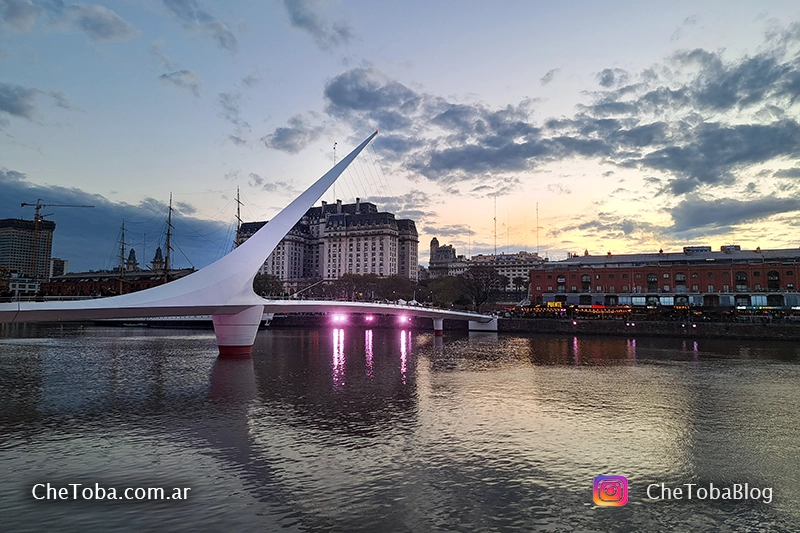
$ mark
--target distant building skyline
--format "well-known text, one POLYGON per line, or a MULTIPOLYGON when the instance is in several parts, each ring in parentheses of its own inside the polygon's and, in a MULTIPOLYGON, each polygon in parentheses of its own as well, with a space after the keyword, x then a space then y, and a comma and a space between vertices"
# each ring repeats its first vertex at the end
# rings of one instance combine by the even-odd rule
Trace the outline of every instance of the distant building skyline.
MULTIPOLYGON (((322 205, 310 208, 267 258, 260 272, 274 275, 283 282, 286 289, 297 290, 308 280, 315 279, 335 280, 345 274, 374 274, 382 277, 397 275, 416 281, 418 273, 418 237, 414 221, 409 219, 397 219, 393 213, 379 210, 376 204, 356 198, 354 203, 347 204, 339 200, 332 204, 322 201, 322 205)), ((268 222, 243 222, 240 232, 240 242, 245 241, 268 222)))

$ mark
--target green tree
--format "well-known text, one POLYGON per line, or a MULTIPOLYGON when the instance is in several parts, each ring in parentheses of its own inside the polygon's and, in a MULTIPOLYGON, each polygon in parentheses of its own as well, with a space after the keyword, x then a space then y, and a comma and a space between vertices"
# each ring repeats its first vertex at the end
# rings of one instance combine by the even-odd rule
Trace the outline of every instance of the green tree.
POLYGON ((426 301, 442 307, 449 307, 455 305, 469 305, 470 299, 466 293, 464 286, 460 277, 452 276, 441 276, 427 281, 427 292, 426 301))
POLYGON ((253 284, 253 289, 255 293, 263 297, 270 296, 277 296, 283 294, 283 285, 280 279, 275 275, 264 273, 266 274, 257 274, 254 279, 253 284))

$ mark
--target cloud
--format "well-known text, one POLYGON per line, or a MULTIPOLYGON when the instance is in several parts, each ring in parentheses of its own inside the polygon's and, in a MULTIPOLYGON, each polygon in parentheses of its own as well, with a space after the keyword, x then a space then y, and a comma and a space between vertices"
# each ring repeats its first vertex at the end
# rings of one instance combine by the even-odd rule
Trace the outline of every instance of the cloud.
POLYGON ((477 233, 468 226, 458 224, 446 225, 433 225, 429 224, 424 227, 424 232, 431 235, 445 237, 461 237, 473 235, 477 233))
POLYGON ((57 26, 68 27, 74 27, 82 31, 93 40, 100 41, 110 41, 127 40, 135 37, 140 33, 115 12, 103 6, 91 4, 67 4, 60 0, 53 0, 34 3, 29 0, 0 0, 0 14, 3 24, 17 31, 30 31, 35 25, 40 16, 46 14, 57 26))
POLYGON ((26 175, 17 171, 5 169, 0 169, 0 183, 6 184, 10 184, 12 182, 22 182, 26 180, 26 175))
POLYGON ((242 95, 239 93, 219 93, 219 102, 223 112, 223 117, 229 122, 235 126, 235 131, 233 135, 229 135, 229 139, 237 145, 242 146, 247 144, 244 134, 251 131, 250 124, 241 117, 241 101, 242 95))
POLYGON ((259 187, 263 190, 267 192, 280 194, 288 196, 295 196, 300 192, 290 183, 283 181, 278 181, 270 182, 263 180, 259 183, 259 187))
POLYGON ((200 78, 193 71, 187 70, 180 70, 170 73, 166 73, 159 76, 159 79, 171 83, 180 88, 188 90, 198 97, 200 96, 201 84, 200 78))
POLYGON ((33 104, 36 97, 41 91, 31 88, 0 82, 0 111, 9 115, 21 118, 32 120, 35 112, 35 108, 33 104))
POLYGON ((198 32, 214 40, 220 48, 224 49, 231 52, 235 52, 238 47, 238 41, 236 37, 227 25, 200 8, 195 0, 163 0, 163 4, 179 19, 183 22, 184 28, 188 31, 193 31, 198 32))
POLYGON ((548 71, 540 80, 542 87, 552 82, 556 75, 560 72, 560 68, 556 68, 548 71))
POLYGON ((379 127, 389 130, 404 129, 411 126, 411 117, 419 107, 422 98, 412 90, 400 83, 389 78, 377 69, 371 68, 355 68, 341 74, 326 84, 324 95, 327 102, 326 113, 335 117, 355 119, 359 117, 372 123, 371 127, 379 127))
POLYGON ((339 21, 329 24, 319 13, 322 7, 319 2, 312 0, 284 0, 284 6, 288 12, 291 25, 310 34, 319 48, 325 50, 348 44, 354 37, 353 31, 345 21, 339 21))
MULTIPOLYGON (((50 204, 93 205, 93 208, 52 208, 52 214, 47 218, 57 223, 53 239, 53 256, 69 260, 69 270, 73 272, 114 268, 118 266, 119 232, 123 219, 126 227, 126 242, 135 249, 141 264, 149 263, 159 242, 163 249, 167 208, 165 203, 148 197, 136 205, 112 201, 101 195, 89 193, 81 189, 50 185, 38 185, 27 180, 25 174, 14 170, 0 169, 0 210, 6 217, 32 219, 32 208, 19 206, 23 202, 33 202, 39 199, 50 204)), ((176 227, 173 233, 174 242, 189 259, 176 252, 174 262, 179 267, 190 266, 189 262, 200 269, 230 250, 231 243, 226 240, 231 224, 189 216, 196 213, 191 205, 177 200, 178 211, 172 215, 176 227)))
POLYGON ((272 133, 262 138, 262 142, 269 148, 290 153, 297 153, 309 144, 317 139, 322 131, 322 127, 312 127, 306 119, 299 114, 289 120, 288 127, 279 127, 272 133))
POLYGON ((241 82, 248 87, 252 88, 256 86, 261 83, 262 79, 260 75, 256 74, 251 74, 242 78, 241 82))
POLYGON ((597 80, 602 87, 609 88, 621 85, 628 81, 629 77, 628 73, 625 70, 617 68, 606 68, 597 74, 597 80))
POLYGON ((33 3, 29 0, 0 0, 0 21, 3 25, 20 32, 30 31, 42 11, 41 7, 33 3))
POLYGON ((264 184, 264 179, 258 175, 254 173, 250 173, 249 176, 248 184, 252 187, 260 187, 264 184))
POLYGON ((571 189, 567 186, 560 183, 553 183, 547 185, 547 190, 556 194, 571 194, 571 189))
POLYGON ((159 69, 164 70, 173 70, 177 69, 177 65, 165 54, 161 51, 165 44, 165 40, 156 40, 150 47, 148 51, 156 60, 158 63, 159 69))
POLYGON ((794 168, 785 169, 777 171, 773 174, 774 177, 783 178, 800 178, 800 167, 792 167, 794 168))
MULTIPOLYGON (((534 100, 494 108, 480 102, 460 102, 423 92, 368 65, 347 69, 327 82, 323 91, 326 117, 349 125, 355 132, 380 127, 382 134, 373 145, 377 152, 411 179, 433 180, 451 195, 459 191, 458 183, 466 182, 465 190, 480 193, 488 178, 511 178, 566 159, 592 160, 618 169, 639 170, 666 200, 732 186, 740 187, 766 166, 781 168, 788 161, 800 159, 800 121, 797 117, 800 92, 800 24, 774 34, 756 54, 730 59, 721 51, 685 50, 671 55, 665 61, 634 72, 611 67, 598 71, 599 90, 588 93, 573 115, 534 121, 534 100)), ((301 150, 312 141, 320 120, 296 118, 264 139, 268 146, 293 152, 301 150)), ((794 177, 792 170, 775 172, 775 177, 794 177)), ((695 23, 689 18, 686 27, 695 23)))
POLYGON ((770 195, 759 198, 743 200, 728 198, 710 200, 695 196, 687 197, 673 208, 668 210, 674 222, 673 230, 677 232, 699 229, 721 228, 765 219, 777 214, 800 210, 800 198, 780 198, 774 195, 770 195))
POLYGON ((550 230, 547 234, 553 237, 558 237, 563 233, 577 232, 586 237, 590 236, 598 240, 640 239, 653 235, 663 235, 666 229, 641 220, 628 218, 629 217, 607 212, 598 212, 592 219, 564 225, 550 230))
POLYGON ((684 37, 690 30, 693 27, 697 25, 697 15, 692 15, 692 16, 685 18, 680 27, 675 30, 671 37, 671 41, 677 41, 684 37))
POLYGON ((77 109, 70 103, 63 92, 59 91, 53 91, 48 94, 53 98, 53 99, 57 106, 64 109, 71 110, 77 109))
POLYGON ((135 37, 139 32, 114 12, 102 6, 96 5, 89 5, 75 4, 66 6, 65 12, 74 25, 83 31, 91 38, 99 41, 126 40, 135 37))

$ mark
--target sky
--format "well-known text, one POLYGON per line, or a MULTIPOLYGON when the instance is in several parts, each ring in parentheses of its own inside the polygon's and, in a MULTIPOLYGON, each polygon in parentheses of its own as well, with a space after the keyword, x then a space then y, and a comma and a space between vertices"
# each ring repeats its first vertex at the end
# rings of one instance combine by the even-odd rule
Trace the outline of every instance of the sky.
POLYGON ((420 263, 427 265, 430 238, 455 246, 459 254, 535 252, 557 261, 571 253, 613 254, 680 250, 685 245, 740 245, 744 250, 800 247, 800 5, 796 2, 647 2, 417 1, 395 2, 288 0, 122 0, 115 2, 71 3, 60 0, 0 0, 0 218, 33 218, 32 202, 95 207, 44 207, 42 213, 56 224, 52 254, 68 260, 70 272, 115 267, 124 223, 126 247, 134 247, 140 262, 148 262, 164 240, 168 199, 173 198, 176 250, 173 265, 203 267, 231 250, 239 188, 244 221, 269 219, 377 128, 380 134, 323 199, 350 202, 356 197, 415 222, 420 235, 420 263))

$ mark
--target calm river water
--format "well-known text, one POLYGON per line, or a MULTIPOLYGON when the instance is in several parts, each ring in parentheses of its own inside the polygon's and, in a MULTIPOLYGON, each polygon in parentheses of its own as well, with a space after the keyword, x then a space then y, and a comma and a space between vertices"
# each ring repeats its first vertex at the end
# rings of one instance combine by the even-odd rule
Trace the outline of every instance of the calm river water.
POLYGON ((277 329, 260 331, 252 360, 218 360, 212 332, 67 326, 0 327, 0 531, 365 531, 376 532, 481 531, 616 532, 645 531, 800 531, 800 347, 796 343, 658 339, 588 338, 453 333, 436 340, 431 333, 375 329, 277 329), (629 480, 627 506, 596 506, 593 501, 593 479, 599 475, 623 475, 629 480), (105 500, 73 499, 73 483, 88 496, 128 489, 165 488, 165 495, 186 495, 184 500, 105 500), (712 486, 734 490, 730 499, 697 496, 712 486), (761 498, 732 499, 745 485, 763 491, 761 498), (683 498, 664 501, 661 484, 669 490, 684 487, 683 498), (58 499, 56 488, 66 488, 67 499, 58 499))

